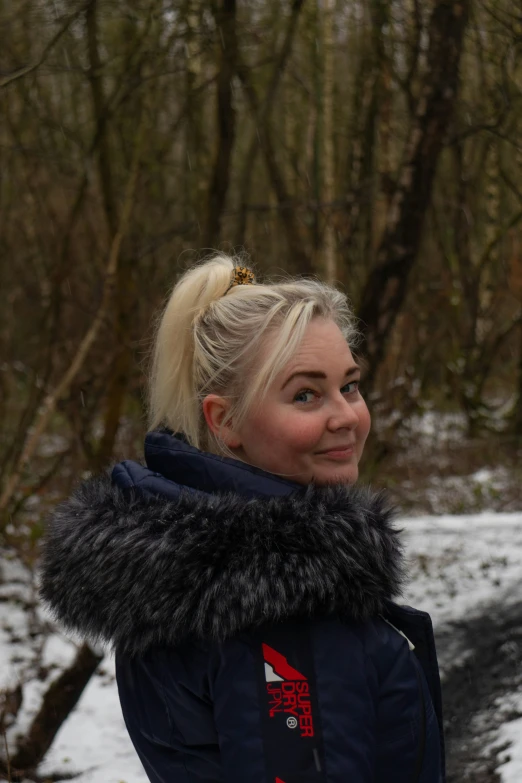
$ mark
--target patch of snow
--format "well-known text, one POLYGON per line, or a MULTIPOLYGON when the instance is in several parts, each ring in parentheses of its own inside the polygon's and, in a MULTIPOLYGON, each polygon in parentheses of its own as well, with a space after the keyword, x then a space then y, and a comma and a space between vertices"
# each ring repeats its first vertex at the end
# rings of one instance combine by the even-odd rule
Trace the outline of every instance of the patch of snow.
POLYGON ((10 552, 2 556, 0 576, 0 605, 2 609, 0 623, 0 689, 6 688, 11 689, 17 685, 23 678, 20 673, 29 666, 33 659, 33 651, 28 643, 28 639, 32 632, 35 637, 37 633, 34 624, 34 614, 33 610, 35 603, 34 585, 31 572, 12 556, 10 552))
POLYGON ((436 626, 482 610, 485 603, 501 600, 507 602, 520 599, 522 579, 522 513, 499 513, 485 512, 480 514, 454 516, 450 515, 403 518, 398 521, 406 540, 410 579, 403 598, 405 602, 430 613, 436 626))
POLYGON ((426 411, 420 415, 416 414, 408 418, 404 423, 408 430, 415 435, 417 442, 419 437, 424 441, 431 444, 436 443, 449 442, 460 440, 466 428, 466 419, 463 413, 448 413, 442 414, 436 411, 426 411))
POLYGON ((71 640, 60 634, 56 633, 47 638, 42 653, 42 665, 45 667, 57 667, 61 669, 65 668, 71 664, 74 658, 76 651, 76 647, 71 640))
POLYGON ((522 718, 514 721, 504 724, 499 734, 499 739, 509 742, 508 760, 504 762, 500 758, 501 766, 497 769, 501 776, 502 783, 519 783, 522 779, 522 718))
MULTIPOLYGON (((427 513, 432 515, 470 513, 480 513, 485 507, 498 512, 519 510, 520 502, 516 505, 510 488, 513 483, 513 478, 508 469, 503 466, 492 468, 484 468, 467 475, 440 475, 435 471, 425 479, 421 486, 416 488, 411 480, 403 480, 397 488, 404 490, 408 500, 422 509, 419 513, 427 513)), ((418 459, 422 460, 422 454, 418 454, 418 459)), ((443 465, 441 457, 439 464, 443 465)), ((399 455, 398 460, 402 459, 399 455)))
POLYGON ((491 482, 494 476, 494 471, 490 468, 482 468, 471 475, 471 478, 477 483, 482 484, 486 483, 486 484, 491 482))
POLYGON ((496 770, 500 775, 501 783, 520 783, 522 779, 522 690, 497 701, 496 705, 504 715, 506 719, 496 734, 494 744, 497 748, 501 748, 498 757, 500 765, 496 770))
POLYGON ((61 728, 45 761, 39 768, 39 773, 43 776, 57 772, 82 772, 74 780, 78 783, 147 783, 148 779, 127 733, 121 712, 115 679, 113 658, 107 656, 85 690, 79 704, 66 722, 61 728))
POLYGON ((2 558, 0 564, 0 594, 5 588, 10 586, 14 583, 17 585, 26 586, 31 583, 31 575, 29 570, 10 552, 2 552, 2 558))
POLYGON ((17 685, 21 678, 20 671, 31 663, 33 656, 31 648, 27 646, 28 623, 27 612, 21 607, 15 604, 2 605, 2 618, 0 624, 0 688, 7 688, 11 689, 17 685))

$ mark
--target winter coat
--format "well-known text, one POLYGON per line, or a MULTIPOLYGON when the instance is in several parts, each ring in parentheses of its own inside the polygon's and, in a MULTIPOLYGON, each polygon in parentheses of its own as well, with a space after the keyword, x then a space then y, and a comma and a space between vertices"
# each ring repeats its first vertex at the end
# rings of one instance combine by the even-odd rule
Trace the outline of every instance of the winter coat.
POLYGON ((439 677, 431 621, 426 613, 392 603, 404 578, 401 547, 392 512, 381 493, 351 486, 300 486, 245 464, 199 451, 166 430, 146 436, 146 467, 128 460, 115 466, 111 475, 89 479, 55 511, 49 522, 42 560, 41 594, 59 621, 90 639, 108 641, 115 649, 118 690, 128 731, 151 783, 441 783, 445 778, 439 677))

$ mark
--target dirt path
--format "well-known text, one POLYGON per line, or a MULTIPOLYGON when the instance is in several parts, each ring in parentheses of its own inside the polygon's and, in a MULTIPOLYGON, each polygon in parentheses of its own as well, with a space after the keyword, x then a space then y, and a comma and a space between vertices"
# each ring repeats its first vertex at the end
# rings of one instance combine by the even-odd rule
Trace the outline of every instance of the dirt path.
POLYGON ((485 752, 485 747, 491 742, 493 733, 506 718, 494 704, 495 700, 522 687, 522 601, 513 604, 492 606, 483 615, 444 626, 437 635, 437 645, 443 677, 443 691, 448 783, 499 783, 497 748, 485 752))

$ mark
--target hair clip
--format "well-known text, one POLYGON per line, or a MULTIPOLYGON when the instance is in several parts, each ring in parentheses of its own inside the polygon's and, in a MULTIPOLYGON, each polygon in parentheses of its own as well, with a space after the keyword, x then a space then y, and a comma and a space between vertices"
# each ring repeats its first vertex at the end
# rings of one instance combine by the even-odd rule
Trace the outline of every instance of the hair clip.
POLYGON ((239 285, 255 285, 255 276, 253 272, 246 267, 242 266, 234 267, 232 280, 225 294, 233 287, 239 285))

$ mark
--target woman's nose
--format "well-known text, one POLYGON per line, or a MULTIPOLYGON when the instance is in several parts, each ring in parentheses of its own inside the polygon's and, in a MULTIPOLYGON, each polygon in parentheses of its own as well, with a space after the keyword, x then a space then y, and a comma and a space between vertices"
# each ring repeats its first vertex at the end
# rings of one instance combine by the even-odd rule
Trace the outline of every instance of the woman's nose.
POLYGON ((343 428, 346 428, 351 430, 356 428, 359 423, 359 417, 355 406, 351 403, 342 395, 340 399, 336 399, 333 405, 328 425, 330 429, 335 430, 343 428))

